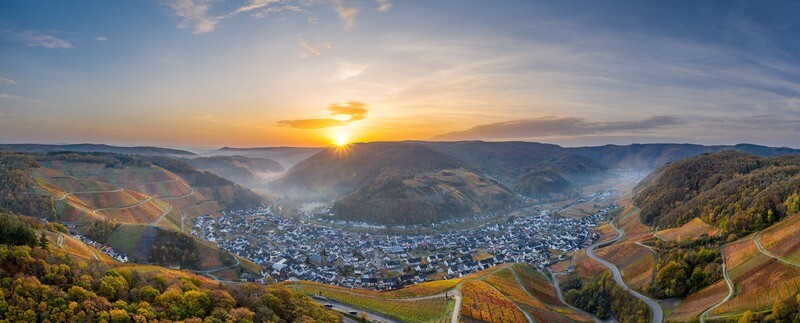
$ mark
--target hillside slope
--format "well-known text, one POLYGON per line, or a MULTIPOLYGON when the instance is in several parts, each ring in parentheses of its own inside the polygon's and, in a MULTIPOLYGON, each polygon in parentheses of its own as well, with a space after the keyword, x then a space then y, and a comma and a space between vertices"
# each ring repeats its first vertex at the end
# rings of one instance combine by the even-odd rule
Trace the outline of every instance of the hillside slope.
POLYGON ((663 167, 653 173, 635 187, 633 202, 642 209, 641 217, 644 222, 661 227, 677 227, 698 217, 707 223, 714 224, 727 233, 741 233, 764 228, 781 219, 796 212, 797 204, 792 202, 800 189, 800 156, 791 156, 766 158, 735 152, 723 152, 685 159, 663 167))

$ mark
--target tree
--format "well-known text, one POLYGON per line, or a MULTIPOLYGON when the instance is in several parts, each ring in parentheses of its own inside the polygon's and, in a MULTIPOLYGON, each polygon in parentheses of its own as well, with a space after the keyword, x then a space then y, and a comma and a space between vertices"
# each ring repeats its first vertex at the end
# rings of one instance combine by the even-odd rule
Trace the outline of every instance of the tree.
POLYGON ((756 321, 751 311, 749 310, 747 310, 739 320, 738 323, 755 323, 756 321))
POLYGON ((48 240, 44 231, 42 231, 38 243, 40 248, 46 249, 48 246, 48 240))

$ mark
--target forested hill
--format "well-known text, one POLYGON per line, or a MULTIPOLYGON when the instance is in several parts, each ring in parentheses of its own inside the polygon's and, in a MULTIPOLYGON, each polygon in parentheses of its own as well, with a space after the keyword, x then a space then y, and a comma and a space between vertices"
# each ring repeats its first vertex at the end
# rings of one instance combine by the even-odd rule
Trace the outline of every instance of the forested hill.
POLYGON ((697 217, 720 228, 729 233, 742 233, 764 228, 785 217, 798 212, 800 201, 798 194, 800 187, 800 156, 760 157, 733 151, 727 151, 688 158, 667 165, 655 171, 634 188, 633 203, 641 208, 641 219, 646 223, 662 227, 676 227, 688 222, 697 217))
POLYGON ((147 156, 158 155, 191 156, 195 156, 194 153, 182 150, 166 148, 145 146, 132 147, 114 146, 99 144, 90 144, 74 144, 58 145, 36 144, 0 144, 0 149, 4 149, 9 150, 26 153, 37 153, 60 152, 70 151, 71 152, 93 152, 112 153, 134 155, 143 155, 147 156))

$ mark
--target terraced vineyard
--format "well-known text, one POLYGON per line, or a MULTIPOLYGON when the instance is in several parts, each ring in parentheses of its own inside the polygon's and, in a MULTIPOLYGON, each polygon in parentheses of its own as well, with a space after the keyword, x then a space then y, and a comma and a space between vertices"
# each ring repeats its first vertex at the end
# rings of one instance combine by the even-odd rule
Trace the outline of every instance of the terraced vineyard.
POLYGON ((477 280, 472 280, 464 283, 462 305, 460 313, 462 318, 465 322, 477 321, 490 322, 527 322, 525 315, 517 307, 514 303, 507 298, 499 291, 488 283, 477 280))
POLYGON ((764 248, 776 256, 784 258, 795 263, 800 263, 800 214, 796 214, 764 230, 760 236, 759 240, 764 248))
POLYGON ((652 281, 656 264, 654 256, 650 250, 632 241, 626 241, 621 243, 615 244, 596 250, 596 254, 602 258, 615 264, 621 270, 624 281, 632 288, 637 290, 641 290, 643 285, 652 281))
POLYGON ((703 235, 713 236, 719 234, 719 229, 702 221, 700 218, 696 218, 691 221, 679 227, 662 230, 657 233, 658 237, 670 241, 685 241, 694 240, 703 235))

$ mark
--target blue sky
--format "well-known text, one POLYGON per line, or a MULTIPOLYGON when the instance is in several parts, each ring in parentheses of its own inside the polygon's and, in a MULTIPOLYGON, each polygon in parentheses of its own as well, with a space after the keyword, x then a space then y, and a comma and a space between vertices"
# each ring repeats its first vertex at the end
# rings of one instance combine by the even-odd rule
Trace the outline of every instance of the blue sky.
POLYGON ((136 1, 8 1, 0 3, 0 142, 86 142, 211 147, 220 146, 325 145, 333 141, 429 139, 531 140, 573 145, 643 142, 690 142, 708 144, 752 143, 800 148, 800 1, 733 2, 729 1, 556 1, 436 1, 264 0, 212 1, 190 0, 136 1))

